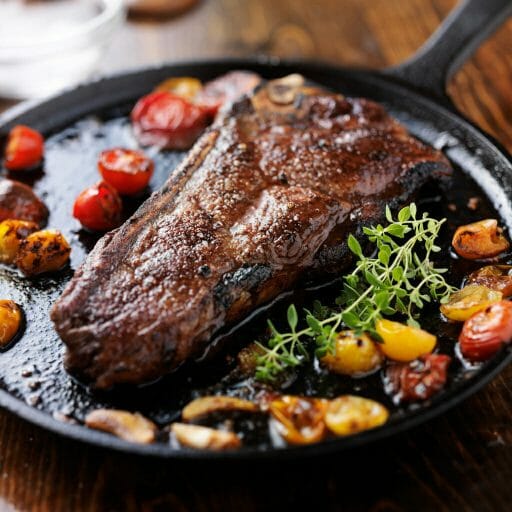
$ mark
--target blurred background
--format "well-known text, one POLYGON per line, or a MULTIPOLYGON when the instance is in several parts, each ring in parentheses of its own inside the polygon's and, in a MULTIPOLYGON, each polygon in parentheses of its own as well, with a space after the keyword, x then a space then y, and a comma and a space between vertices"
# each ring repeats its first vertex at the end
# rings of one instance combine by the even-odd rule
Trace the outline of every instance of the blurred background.
MULTIPOLYGON (((148 65, 191 59, 260 55, 321 60, 347 66, 379 68, 398 63, 412 55, 456 4, 458 0, 0 0, 0 111, 14 104, 14 100, 46 96, 58 90, 93 77, 148 65)), ((479 100, 486 102, 486 110, 503 112, 497 119, 475 119, 481 127, 503 140, 506 119, 512 117, 511 81, 512 52, 503 50, 510 47, 511 20, 489 39, 450 84, 450 92, 459 108, 473 118, 479 100), (483 98, 473 92, 481 89, 487 97, 483 98)))
POLYGON ((294 58, 320 59, 352 66, 379 67, 402 60, 414 50, 417 38, 414 33, 434 30, 441 19, 456 4, 455 0, 313 0, 306 1, 285 0, 0 0, 0 98, 40 97, 95 75, 112 73, 123 69, 175 60, 263 54, 294 58), (430 4, 425 17, 425 3, 430 4))

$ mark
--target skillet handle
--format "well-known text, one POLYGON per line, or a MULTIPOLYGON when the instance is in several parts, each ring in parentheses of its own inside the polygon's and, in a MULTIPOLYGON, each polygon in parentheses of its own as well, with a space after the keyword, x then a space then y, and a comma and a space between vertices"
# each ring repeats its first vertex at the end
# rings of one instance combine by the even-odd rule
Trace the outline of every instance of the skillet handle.
POLYGON ((446 86, 448 81, 484 40, 494 32, 512 13, 512 0, 464 0, 453 10, 436 31, 411 59, 397 66, 383 70, 386 75, 394 77, 448 105, 452 104, 446 93, 446 86))

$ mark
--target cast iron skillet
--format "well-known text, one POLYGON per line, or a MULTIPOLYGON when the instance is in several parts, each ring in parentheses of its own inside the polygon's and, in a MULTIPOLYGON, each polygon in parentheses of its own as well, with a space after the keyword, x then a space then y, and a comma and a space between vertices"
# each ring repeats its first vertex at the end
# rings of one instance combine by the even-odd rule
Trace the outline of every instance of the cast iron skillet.
MULTIPOLYGON (((93 168, 98 147, 109 142, 108 137, 129 137, 126 125, 116 124, 109 127, 108 136, 90 116, 97 115, 101 120, 125 114, 130 105, 160 81, 170 76, 194 76, 207 80, 233 69, 251 69, 267 78, 279 77, 293 72, 301 73, 313 81, 348 95, 368 97, 381 102, 416 135, 431 144, 442 147, 451 160, 484 191, 510 230, 512 226, 512 161, 500 146, 459 114, 445 93, 446 81, 472 51, 512 13, 511 0, 467 0, 458 7, 413 59, 398 67, 379 72, 341 69, 317 63, 281 62, 276 59, 210 61, 170 65, 121 74, 92 82, 38 103, 26 104, 12 109, 0 117, 0 145, 11 127, 17 124, 26 124, 42 131, 49 139, 44 173, 36 177, 33 187, 44 197, 51 211, 50 225, 62 229, 73 243, 73 268, 84 257, 84 247, 95 241, 78 234, 69 214, 69 207, 77 192, 94 180, 86 169, 93 168), (60 173, 51 173, 57 167, 60 173)), ((56 419, 50 414, 58 405, 71 403, 80 408, 92 403, 102 405, 102 398, 91 396, 65 374, 61 365, 62 347, 48 319, 48 310, 62 288, 62 278, 46 278, 28 283, 12 271, 0 268, 0 295, 10 297, 22 304, 28 319, 25 333, 15 346, 0 355, 0 405, 32 423, 67 437, 125 452, 169 458, 245 458, 252 457, 312 455, 358 446, 402 432, 447 410, 482 387, 512 360, 512 350, 506 349, 476 372, 455 383, 427 406, 409 410, 384 426, 352 437, 333 440, 307 447, 275 448, 262 450, 245 448, 240 451, 219 454, 179 450, 163 443, 146 446, 127 443, 115 437, 56 419)), ((176 164, 181 155, 159 156, 158 167, 168 169, 176 164)))

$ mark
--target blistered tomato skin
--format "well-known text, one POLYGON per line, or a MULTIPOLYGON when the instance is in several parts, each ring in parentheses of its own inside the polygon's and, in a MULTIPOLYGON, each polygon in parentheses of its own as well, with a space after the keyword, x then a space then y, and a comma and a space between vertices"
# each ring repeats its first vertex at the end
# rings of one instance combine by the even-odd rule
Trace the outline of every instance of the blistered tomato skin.
POLYGON ((382 364, 383 357, 375 342, 369 338, 366 334, 357 335, 352 331, 343 331, 338 334, 335 340, 334 353, 327 353, 320 361, 331 371, 341 374, 357 376, 366 374, 378 368, 382 364))
POLYGON ((148 146, 153 145, 161 148, 181 150, 190 148, 213 118, 210 110, 194 104, 175 94, 165 91, 158 91, 143 97, 138 101, 131 113, 132 124, 136 138, 143 145, 148 146))
POLYGON ((142 151, 119 148, 112 149, 103 151, 100 155, 98 162, 98 169, 103 179, 113 187, 122 195, 136 195, 142 192, 147 186, 154 172, 154 164, 152 160, 145 155, 142 151))
POLYGON ((452 294, 447 303, 440 306, 440 310, 446 318, 455 321, 465 321, 475 313, 484 309, 493 303, 500 301, 502 298, 502 293, 499 291, 495 291, 481 285, 469 284, 462 289, 452 294))
POLYGON ((315 443, 323 439, 327 433, 324 419, 324 415, 328 402, 327 400, 284 395, 270 402, 269 406, 269 410, 273 419, 276 430, 289 444, 300 445, 315 443))
POLYGON ((487 265, 471 273, 466 280, 467 284, 475 284, 484 286, 492 290, 501 292, 505 298, 512 296, 512 265, 487 265))
POLYGON ((431 353, 434 350, 437 340, 435 336, 421 329, 385 319, 379 319, 376 324, 376 330, 382 340, 382 342, 379 347, 386 357, 396 361, 405 362, 411 361, 425 354, 431 353))
POLYGON ((200 80, 190 77, 173 77, 163 81, 155 87, 155 92, 170 92, 187 100, 193 102, 195 98, 202 88, 202 84, 200 80))
POLYGON ((74 203, 73 212, 73 216, 81 223, 83 227, 91 231, 105 232, 119 226, 121 222, 122 202, 117 192, 112 186, 105 182, 99 182, 81 192, 74 203))
POLYGON ((344 436, 351 435, 383 425, 387 420, 389 416, 389 412, 386 408, 376 401, 356 396, 346 395, 334 399, 329 402, 325 415, 325 421, 327 426, 330 431, 339 436, 344 436))
POLYGON ((499 351, 504 344, 509 344, 512 339, 512 302, 508 301, 500 301, 477 313, 470 318, 465 322, 459 337, 459 343, 461 354, 470 361, 475 362, 479 362, 486 361, 499 351))
POLYGON ((5 154, 4 166, 10 171, 16 171, 29 169, 36 166, 41 162, 44 152, 44 140, 41 134, 35 130, 23 125, 18 125, 13 128, 9 134, 5 154))
POLYGON ((481 221, 459 227, 454 234, 452 241, 452 245, 457 254, 463 258, 471 260, 495 257, 509 249, 510 245, 508 241, 503 234, 503 230, 499 227, 496 219, 486 219, 481 221))
POLYGON ((410 402, 426 400, 444 388, 447 378, 447 372, 451 359, 449 356, 441 354, 427 354, 409 363, 394 363, 389 366, 386 371, 386 390, 394 399, 397 403, 404 402, 410 402))
POLYGON ((0 302, 0 348, 3 349, 7 347, 14 339, 18 333, 23 323, 23 315, 21 310, 15 302, 11 300, 2 299, 0 302))

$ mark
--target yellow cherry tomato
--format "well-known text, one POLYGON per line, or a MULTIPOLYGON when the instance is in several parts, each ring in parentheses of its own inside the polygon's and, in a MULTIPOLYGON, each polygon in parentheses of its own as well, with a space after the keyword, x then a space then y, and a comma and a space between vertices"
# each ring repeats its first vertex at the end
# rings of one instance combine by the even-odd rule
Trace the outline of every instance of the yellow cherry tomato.
POLYGON ((364 398, 350 395, 342 396, 330 401, 325 414, 325 422, 328 428, 335 434, 339 436, 344 436, 353 434, 380 426, 386 422, 389 416, 388 410, 378 402, 364 398))
POLYGON ((336 338, 335 343, 335 350, 334 354, 328 352, 320 361, 330 370, 336 373, 348 375, 358 375, 365 374, 377 368, 381 365, 383 358, 381 353, 377 347, 376 343, 372 341, 370 337, 365 334, 357 335, 353 331, 347 330, 339 333, 336 338))
POLYGON ((433 335, 419 328, 388 320, 382 319, 377 321, 376 326, 376 330, 382 340, 380 348, 385 355, 389 358, 397 361, 404 362, 412 361, 422 355, 427 354, 432 352, 436 344, 436 336, 433 335))
POLYGON ((190 101, 192 101, 202 88, 202 84, 200 80, 190 77, 173 77, 161 82, 155 89, 155 91, 164 91, 173 93, 190 101))
POLYGON ((502 300, 502 292, 491 290, 485 286, 477 285, 469 285, 450 295, 448 303, 440 305, 440 309, 444 316, 451 320, 458 321, 465 321, 475 313, 484 309, 491 304, 502 300))
POLYGON ((41 230, 30 234, 25 239, 21 241, 19 249, 16 256, 15 263, 25 276, 32 276, 48 272, 53 272, 61 269, 68 261, 70 256, 71 248, 64 236, 59 231, 53 230, 41 230))
POLYGON ((20 247, 21 241, 25 239, 30 234, 38 230, 38 226, 36 223, 28 221, 11 219, 0 222, 0 262, 10 264, 14 262, 20 247))
POLYGON ((299 445, 310 444, 322 440, 325 436, 327 431, 324 420, 324 415, 328 402, 327 400, 285 395, 270 402, 269 409, 274 421, 274 425, 277 431, 288 443, 299 445))
POLYGON ((17 304, 11 300, 0 300, 0 348, 4 348, 11 342, 18 332, 21 326, 23 318, 21 310, 17 304))

